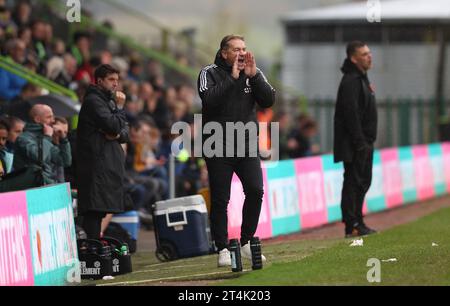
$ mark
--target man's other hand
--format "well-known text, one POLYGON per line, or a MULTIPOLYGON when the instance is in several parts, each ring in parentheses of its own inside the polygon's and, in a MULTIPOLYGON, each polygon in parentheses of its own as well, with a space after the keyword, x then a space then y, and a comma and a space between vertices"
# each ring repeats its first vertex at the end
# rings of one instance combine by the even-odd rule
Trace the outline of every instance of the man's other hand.
POLYGON ((252 53, 251 52, 247 52, 244 58, 245 65, 245 69, 244 71, 247 76, 251 78, 255 76, 257 72, 256 64, 255 59, 252 53))
POLYGON ((240 71, 238 67, 238 62, 239 56, 236 56, 236 58, 232 67, 232 76, 236 81, 239 77, 240 73, 240 71))

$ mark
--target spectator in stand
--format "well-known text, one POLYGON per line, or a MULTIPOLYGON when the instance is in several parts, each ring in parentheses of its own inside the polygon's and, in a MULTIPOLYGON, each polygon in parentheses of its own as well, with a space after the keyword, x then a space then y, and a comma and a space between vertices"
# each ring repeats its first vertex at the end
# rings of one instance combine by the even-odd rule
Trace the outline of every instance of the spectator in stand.
POLYGON ((153 86, 148 82, 142 82, 140 88, 140 92, 139 97, 143 102, 143 109, 142 113, 149 116, 154 120, 155 120, 155 115, 154 113, 156 109, 158 101, 158 97, 154 90, 153 86))
POLYGON ((140 118, 131 130, 131 137, 129 145, 128 157, 128 164, 131 166, 135 173, 141 176, 154 178, 159 182, 161 196, 166 200, 168 196, 168 177, 167 172, 164 166, 166 162, 165 158, 157 158, 156 152, 156 148, 159 141, 159 132, 152 119, 144 119, 140 118))
POLYGON ((317 123, 307 115, 300 115, 297 120, 297 126, 290 133, 288 137, 288 150, 290 158, 300 158, 320 154, 320 148, 316 145, 312 143, 312 139, 317 133, 317 123))
POLYGON ((91 58, 88 62, 84 62, 82 65, 77 71, 74 78, 76 81, 80 81, 86 84, 92 84, 95 82, 94 73, 97 67, 101 66, 100 58, 95 56, 96 57, 91 58))
POLYGON ((72 54, 75 58, 77 62, 77 66, 79 67, 86 63, 90 60, 91 35, 87 32, 80 31, 75 33, 73 38, 74 44, 71 48, 71 50, 70 50, 72 54))
POLYGON ((183 163, 183 168, 182 166, 181 172, 176 181, 177 185, 176 188, 176 196, 179 197, 188 196, 197 194, 199 190, 202 186, 201 181, 202 172, 206 170, 206 165, 204 160, 200 158, 196 158, 192 154, 187 161, 183 163))
POLYGON ((46 46, 48 33, 47 32, 47 24, 41 20, 35 20, 32 25, 32 40, 33 50, 36 56, 38 63, 38 73, 45 73, 45 62, 50 58, 49 46, 46 46))
POLYGON ((163 75, 159 75, 152 77, 147 80, 154 86, 155 90, 159 90, 163 91, 163 89, 165 86, 165 80, 163 75))
POLYGON ((25 44, 27 51, 32 50, 32 32, 30 28, 28 27, 23 27, 25 28, 20 28, 18 32, 18 38, 22 40, 25 44))
POLYGON ((140 82, 142 78, 142 63, 137 59, 132 59, 130 62, 129 66, 128 79, 129 79, 136 82, 140 82))
POLYGON ((75 88, 75 85, 73 81, 75 74, 77 70, 76 61, 74 57, 70 54, 66 52, 61 59, 61 57, 54 57, 49 61, 48 66, 48 78, 61 85, 67 88, 75 88))
POLYGON ((138 119, 130 126, 130 141, 127 146, 126 163, 127 178, 130 186, 138 187, 136 188, 130 188, 132 192, 132 197, 136 205, 140 207, 139 213, 141 221, 148 224, 151 219, 150 217, 151 205, 155 202, 163 199, 165 184, 158 179, 147 175, 142 175, 138 172, 145 168, 145 164, 142 160, 143 152, 143 144, 146 140, 151 129, 151 119, 138 119), (143 186, 146 191, 143 195, 141 192, 143 186))
POLYGON ((11 13, 6 7, 6 6, 0 4, 0 28, 2 29, 6 36, 11 38, 17 36, 17 26, 12 19, 11 14, 11 13))
POLYGON ((120 74, 119 75, 121 79, 125 80, 128 78, 129 64, 125 58, 116 56, 112 59, 111 66, 112 66, 119 71, 120 74))
POLYGON ((174 106, 172 109, 172 118, 173 122, 186 121, 185 119, 186 119, 188 115, 187 108, 187 104, 182 101, 178 101, 174 106))
POLYGON ((8 137, 6 145, 6 150, 11 153, 14 153, 14 145, 17 139, 23 132, 25 126, 25 122, 17 117, 12 116, 8 116, 7 118, 7 122, 9 127, 8 133, 8 137))
POLYGON ((55 39, 52 43, 52 52, 53 56, 63 57, 66 52, 66 45, 64 41, 60 39, 55 39))
POLYGON ((154 92, 153 87, 150 82, 142 82, 141 84, 140 82, 139 93, 139 99, 141 99, 144 103, 145 104, 147 100, 151 98, 154 92))
POLYGON ((128 99, 125 108, 127 119, 130 123, 134 123, 137 119, 137 118, 142 111, 143 109, 143 104, 141 100, 139 100, 138 96, 139 88, 138 83, 131 81, 129 81, 125 88, 126 88, 125 91, 127 95, 128 99))
MULTIPOLYGON (((0 69, 0 98, 7 101, 11 100, 16 97, 20 94, 22 88, 27 82, 26 80, 20 77, 1 68, 0 69)), ((14 39, 7 42, 6 49, 8 54, 11 60, 18 64, 23 64, 26 58, 25 55, 26 47, 24 42, 19 39, 14 39)))
POLYGON ((164 101, 169 110, 176 104, 177 100, 177 93, 175 87, 171 86, 166 88, 163 97, 164 97, 164 101))
MULTIPOLYGON (((140 83, 129 80, 126 82, 124 82, 124 89, 127 95, 129 101, 138 101, 139 99, 139 84, 140 83)), ((142 111, 142 109, 141 109, 138 111, 142 111)))
POLYGON ((28 115, 32 107, 32 106, 28 100, 36 97, 41 96, 41 88, 31 83, 27 83, 22 89, 20 95, 12 100, 8 104, 6 108, 6 113, 10 115, 10 116, 14 116, 19 118, 23 121, 31 121, 28 115))
POLYGON ((0 181, 3 176, 12 171, 13 155, 14 154, 9 153, 7 150, 6 146, 8 138, 8 132, 9 128, 7 123, 1 119, 0 124, 0 181))
POLYGON ((182 84, 175 87, 177 92, 177 96, 178 100, 182 101, 186 104, 187 108, 187 112, 190 114, 193 113, 193 109, 195 96, 195 92, 194 88, 189 85, 185 84, 182 84))
POLYGON ((70 144, 60 131, 55 131, 53 127, 54 121, 53 111, 49 106, 41 104, 37 104, 32 107, 29 115, 32 120, 32 122, 26 124, 24 131, 17 139, 14 148, 14 159, 13 168, 16 170, 28 167, 36 167, 40 164, 39 155, 39 142, 42 141, 42 149, 43 175, 45 184, 53 184, 57 182, 54 178, 53 169, 59 166, 66 167, 71 165, 71 157, 70 144), (59 139, 56 144, 55 139, 59 139))
POLYGON ((25 28, 30 26, 31 24, 31 19, 32 9, 28 1, 19 1, 16 6, 14 11, 13 18, 14 21, 16 25, 20 28, 25 28))
MULTIPOLYGON (((206 186, 204 180, 202 183, 202 178, 205 178, 204 174, 207 173, 206 164, 204 158, 195 157, 194 150, 194 142, 199 132, 195 127, 193 117, 187 122, 190 124, 191 136, 191 151, 187 160, 183 160, 182 158, 177 158, 176 175, 176 195, 177 197, 194 195, 198 193, 199 189, 206 186)), ((186 150, 182 150, 180 153, 184 151, 188 153, 186 150)), ((206 183, 207 181, 207 175, 206 177, 206 183)))
POLYGON ((157 99, 156 108, 155 108, 153 113, 157 127, 161 130, 163 130, 170 129, 171 125, 170 120, 170 111, 167 103, 165 99, 166 97, 166 90, 158 87, 157 94, 157 99))
POLYGON ((46 73, 46 77, 51 80, 54 81, 56 78, 61 72, 63 70, 64 64, 63 60, 61 56, 56 55, 51 58, 51 59, 47 61, 46 73))
MULTIPOLYGON (((133 176, 129 175, 126 168, 125 181, 125 192, 129 194, 134 205, 132 209, 138 211, 145 205, 146 201, 149 197, 145 184, 139 183, 134 180, 133 176)), ((126 159, 128 152, 128 144, 122 144, 125 153, 126 159)))
POLYGON ((290 122, 291 118, 287 112, 282 111, 278 113, 277 113, 274 119, 274 122, 278 122, 279 124, 279 159, 281 160, 288 159, 289 157, 288 141, 290 122))
POLYGON ((53 28, 51 24, 47 23, 45 23, 45 31, 44 42, 45 46, 47 49, 48 53, 47 58, 50 58, 51 54, 52 56, 52 52, 53 36, 53 28))

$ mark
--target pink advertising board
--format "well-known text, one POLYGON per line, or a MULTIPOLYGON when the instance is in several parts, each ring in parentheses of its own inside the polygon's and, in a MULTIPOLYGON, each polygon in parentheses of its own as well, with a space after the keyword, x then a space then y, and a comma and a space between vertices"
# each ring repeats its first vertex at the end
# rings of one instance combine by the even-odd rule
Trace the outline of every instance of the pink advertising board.
POLYGON ((402 184, 402 180, 398 150, 395 148, 389 149, 381 150, 382 167, 383 175, 383 188, 385 196, 387 208, 391 208, 399 206, 403 203, 402 184))
MULTIPOLYGON (((242 218, 242 210, 245 198, 241 181, 235 173, 232 179, 230 198, 228 206, 228 236, 230 240, 234 238, 239 239, 241 230, 242 218)), ((262 169, 263 175, 264 189, 264 193, 262 206, 257 231, 254 235, 262 239, 272 237, 272 229, 270 211, 268 201, 267 176, 265 167, 262 169)))
POLYGON ((0 286, 32 286, 34 283, 34 276, 31 258, 30 242, 26 196, 26 192, 0 193, 0 286))
POLYGON ((301 223, 302 229, 318 226, 327 223, 327 210, 324 187, 324 180, 322 164, 322 157, 310 157, 312 158, 307 158, 295 160, 295 168, 297 180, 297 183, 301 223))
POLYGON ((420 145, 418 146, 413 146, 412 149, 417 188, 417 195, 419 200, 427 199, 434 196, 434 182, 432 168, 428 154, 428 149, 426 145, 420 145))

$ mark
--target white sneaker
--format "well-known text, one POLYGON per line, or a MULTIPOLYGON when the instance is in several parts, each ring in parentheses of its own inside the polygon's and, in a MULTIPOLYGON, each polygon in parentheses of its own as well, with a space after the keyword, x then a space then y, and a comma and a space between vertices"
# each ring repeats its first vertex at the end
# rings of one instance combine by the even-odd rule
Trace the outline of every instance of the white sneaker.
MULTIPOLYGON (((243 246, 241 246, 241 257, 246 258, 251 260, 252 259, 252 255, 250 245, 250 241, 243 246)), ((262 262, 265 262, 266 260, 265 256, 262 253, 261 256, 262 262)))
POLYGON ((218 267, 232 266, 231 265, 231 256, 229 250, 226 248, 225 248, 221 250, 218 255, 218 267))

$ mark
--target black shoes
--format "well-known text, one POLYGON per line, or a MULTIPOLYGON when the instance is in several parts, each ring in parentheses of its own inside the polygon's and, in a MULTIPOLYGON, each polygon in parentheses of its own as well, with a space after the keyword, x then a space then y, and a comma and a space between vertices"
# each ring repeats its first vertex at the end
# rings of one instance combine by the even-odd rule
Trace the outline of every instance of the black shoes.
POLYGON ((345 238, 348 238, 362 236, 368 235, 376 233, 376 231, 368 227, 363 223, 357 223, 350 227, 346 227, 345 234, 345 238))

